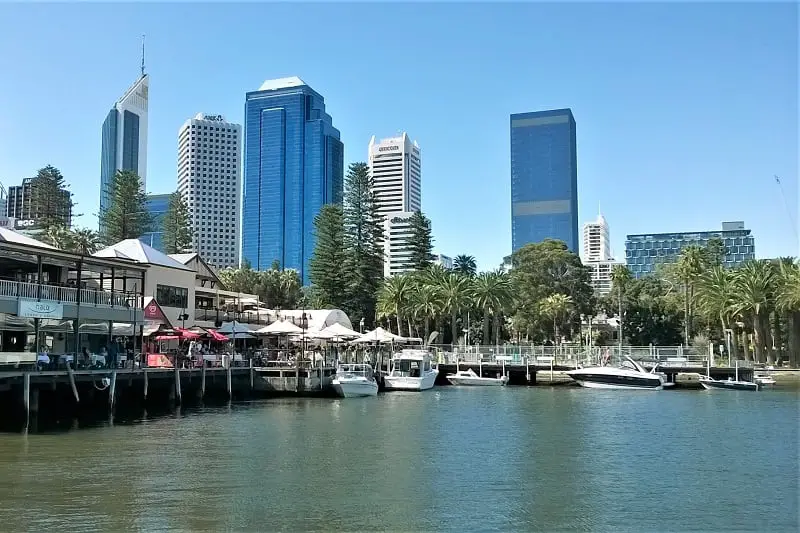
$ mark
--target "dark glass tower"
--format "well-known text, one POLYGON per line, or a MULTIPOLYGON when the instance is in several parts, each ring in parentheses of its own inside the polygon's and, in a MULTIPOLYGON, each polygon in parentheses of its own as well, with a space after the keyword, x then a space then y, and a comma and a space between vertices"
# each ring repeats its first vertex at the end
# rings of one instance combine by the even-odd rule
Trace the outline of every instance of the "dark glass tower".
POLYGON ((333 127, 331 118, 325 111, 324 99, 298 77, 266 81, 259 90, 246 94, 245 113, 242 235, 242 259, 258 270, 269 269, 276 260, 284 268, 296 269, 306 285, 309 275, 308 264, 315 247, 314 219, 325 203, 341 203, 343 192, 343 147, 338 130, 333 127))
POLYGON ((576 124, 570 108, 546 111, 516 114, 510 116, 511 169, 512 252, 529 243, 537 243, 547 239, 563 240, 571 251, 578 253, 579 245, 577 183, 576 124))

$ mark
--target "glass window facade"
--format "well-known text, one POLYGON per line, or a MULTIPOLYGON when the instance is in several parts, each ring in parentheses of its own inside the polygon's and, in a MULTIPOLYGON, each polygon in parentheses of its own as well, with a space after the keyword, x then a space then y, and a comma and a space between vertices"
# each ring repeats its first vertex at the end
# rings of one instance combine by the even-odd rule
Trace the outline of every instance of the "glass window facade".
POLYGON ((150 232, 146 233, 139 238, 140 241, 160 251, 164 252, 163 243, 163 228, 164 218, 168 209, 170 194, 152 194, 147 196, 146 208, 153 218, 153 224, 150 232))
POLYGON ((123 140, 122 169, 133 171, 134 173, 139 174, 138 164, 139 158, 139 116, 131 111, 125 110, 123 113, 124 120, 123 121, 124 127, 123 140))
POLYGON ((510 125, 511 149, 511 199, 512 221, 512 252, 529 243, 537 243, 547 239, 556 239, 564 241, 572 252, 578 253, 578 226, 576 124, 570 109, 555 110, 511 115, 510 125))
POLYGON ((626 264, 636 278, 642 277, 654 273, 660 264, 670 264, 676 262, 683 248, 690 245, 706 246, 711 238, 720 238, 725 246, 725 253, 722 264, 726 267, 735 267, 748 260, 755 258, 755 251, 754 238, 751 234, 751 230, 740 228, 733 230, 714 231, 683 233, 671 233, 628 235, 626 239, 626 264))
POLYGON ((246 94, 245 113, 242 236, 242 259, 258 270, 269 269, 276 260, 284 268, 297 269, 304 283, 308 284, 308 264, 315 247, 314 220, 324 203, 341 203, 343 192, 343 147, 338 130, 333 127, 331 117, 325 113, 324 99, 305 84, 252 92, 246 94))
POLYGON ((115 108, 110 110, 102 126, 101 178, 100 211, 103 212, 108 208, 111 183, 116 170, 117 152, 117 140, 118 112, 115 108))

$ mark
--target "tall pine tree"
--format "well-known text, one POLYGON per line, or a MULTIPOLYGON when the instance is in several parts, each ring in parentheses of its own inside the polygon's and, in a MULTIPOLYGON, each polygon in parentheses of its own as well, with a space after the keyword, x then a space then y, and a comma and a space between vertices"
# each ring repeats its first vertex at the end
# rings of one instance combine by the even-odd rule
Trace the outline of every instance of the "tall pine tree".
POLYGON ((345 190, 343 210, 344 230, 344 250, 343 273, 347 288, 347 298, 344 307, 354 324, 363 318, 368 325, 372 325, 375 319, 376 295, 383 278, 383 249, 382 240, 383 230, 381 218, 378 216, 372 181, 367 164, 363 162, 356 162, 349 166, 345 181, 345 190))
POLYGON ((165 253, 170 254, 183 253, 191 251, 192 247, 192 238, 190 226, 190 221, 188 208, 180 193, 176 191, 171 194, 169 199, 168 208, 163 220, 163 232, 162 241, 165 253))
POLYGON ((68 189, 63 176, 59 170, 50 164, 38 171, 36 176, 31 179, 31 206, 30 217, 36 220, 39 226, 46 230, 54 226, 69 227, 71 223, 71 216, 73 204, 72 195, 68 189))
POLYGON ((415 212, 409 220, 410 231, 410 235, 407 246, 410 252, 409 259, 413 269, 417 271, 421 271, 427 268, 431 263, 432 252, 433 248, 432 243, 431 221, 421 212, 415 212))
POLYGON ((310 262, 310 275, 311 281, 316 291, 315 295, 327 306, 341 308, 346 300, 346 283, 342 271, 345 256, 344 249, 344 226, 342 205, 326 204, 321 209, 314 221, 315 226, 316 242, 314 254, 310 262))
POLYGON ((106 211, 100 213, 100 225, 104 241, 109 244, 113 244, 122 240, 136 238, 151 230, 153 220, 151 215, 147 209, 146 196, 143 190, 142 179, 134 172, 127 170, 117 170, 111 185, 110 206, 106 211))

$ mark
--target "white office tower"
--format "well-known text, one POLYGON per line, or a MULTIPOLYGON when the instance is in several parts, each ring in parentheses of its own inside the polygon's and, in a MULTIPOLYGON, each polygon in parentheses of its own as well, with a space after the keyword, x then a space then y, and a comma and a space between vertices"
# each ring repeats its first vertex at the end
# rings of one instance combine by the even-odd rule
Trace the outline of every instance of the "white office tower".
POLYGON ((596 221, 592 222, 588 222, 583 225, 583 249, 584 261, 601 261, 611 259, 610 233, 608 224, 602 214, 598 214, 596 221))
POLYGON ((372 179, 379 214, 384 217, 385 234, 384 239, 384 272, 387 277, 410 270, 407 261, 407 241, 410 234, 407 220, 413 213, 421 210, 421 155, 419 145, 404 132, 400 136, 382 139, 378 143, 373 135, 370 141, 368 152, 368 164, 372 179))
POLYGON ((240 229, 239 224, 240 211, 241 125, 228 122, 220 115, 207 115, 201 113, 184 123, 179 132, 178 165, 178 189, 189 210, 194 251, 210 264, 219 268, 238 266, 239 256, 240 229))

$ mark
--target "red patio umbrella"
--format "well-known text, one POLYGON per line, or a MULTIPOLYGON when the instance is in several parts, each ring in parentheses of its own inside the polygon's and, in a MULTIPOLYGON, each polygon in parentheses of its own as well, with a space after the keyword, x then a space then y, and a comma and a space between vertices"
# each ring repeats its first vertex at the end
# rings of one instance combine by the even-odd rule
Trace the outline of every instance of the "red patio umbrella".
POLYGON ((182 339, 190 340, 194 340, 198 339, 203 335, 188 330, 188 329, 181 328, 175 327, 175 332, 179 334, 182 339))

